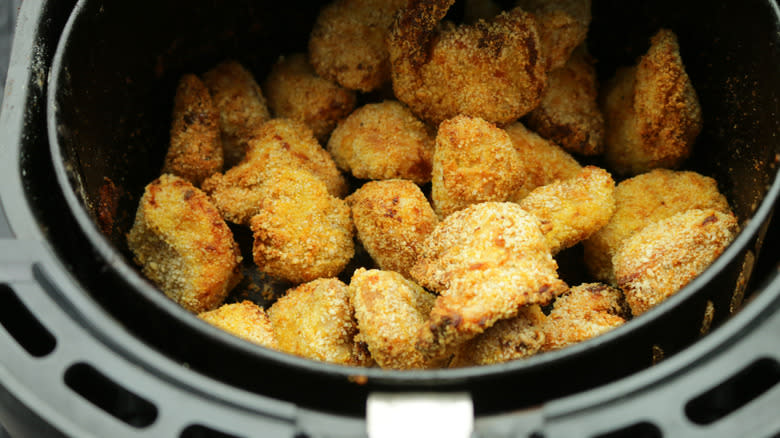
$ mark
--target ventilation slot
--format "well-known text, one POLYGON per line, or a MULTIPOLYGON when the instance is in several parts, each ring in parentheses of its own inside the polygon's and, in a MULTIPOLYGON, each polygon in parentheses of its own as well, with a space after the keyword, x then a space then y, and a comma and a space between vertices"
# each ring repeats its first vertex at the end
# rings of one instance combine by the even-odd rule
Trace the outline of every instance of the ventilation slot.
POLYGON ((647 422, 642 422, 623 428, 593 437, 594 438, 662 438, 662 432, 654 425, 647 422))
POLYGON ((127 390, 108 378, 91 366, 83 363, 70 366, 65 374, 65 383, 74 391, 104 411, 133 427, 142 428, 151 425, 157 417, 157 408, 146 400, 127 390))
POLYGON ((770 359, 760 359, 719 385, 692 400, 686 404, 685 412, 689 419, 698 425, 705 425, 713 423, 730 414, 761 395, 780 381, 780 363, 770 359))
POLYGON ((0 283, 0 323, 16 341, 31 355, 37 357, 44 357, 53 351, 56 345, 56 341, 54 337, 38 320, 29 310, 9 286, 0 283))
POLYGON ((217 431, 213 429, 204 426, 198 425, 194 425, 188 427, 181 433, 180 438, 240 438, 238 436, 217 431))

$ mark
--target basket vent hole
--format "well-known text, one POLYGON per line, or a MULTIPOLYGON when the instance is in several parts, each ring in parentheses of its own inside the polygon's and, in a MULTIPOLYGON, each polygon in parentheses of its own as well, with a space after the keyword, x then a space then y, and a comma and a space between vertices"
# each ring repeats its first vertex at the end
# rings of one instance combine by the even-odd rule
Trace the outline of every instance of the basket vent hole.
POLYGON ((662 438, 662 434, 658 427, 648 422, 641 422, 607 433, 598 435, 592 438, 662 438))
POLYGON ((53 351, 56 345, 56 339, 36 318, 8 285, 0 284, 0 323, 17 342, 32 356, 41 357, 48 355, 53 351))
POLYGON ((181 433, 180 438, 240 438, 238 436, 218 431, 208 427, 200 425, 193 425, 188 427, 181 433))
POLYGON ((755 361, 727 380, 688 402, 685 407, 685 412, 689 419, 698 425, 705 425, 713 423, 725 417, 756 398, 780 382, 780 363, 774 360, 766 358, 755 361))
POLYGON ((150 426, 157 418, 157 409, 153 404, 122 387, 88 364, 78 363, 69 367, 65 373, 64 379, 67 386, 93 404, 109 414, 131 426, 141 428, 150 426))

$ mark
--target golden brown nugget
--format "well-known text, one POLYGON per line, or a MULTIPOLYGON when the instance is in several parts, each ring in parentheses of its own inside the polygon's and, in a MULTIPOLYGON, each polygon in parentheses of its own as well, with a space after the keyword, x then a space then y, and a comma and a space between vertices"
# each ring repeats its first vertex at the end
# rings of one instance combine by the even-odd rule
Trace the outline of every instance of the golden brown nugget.
POLYGON ((639 60, 638 66, 618 70, 615 77, 605 86, 603 108, 606 123, 605 156, 611 170, 621 174, 634 175, 656 168, 677 168, 690 154, 695 140, 702 128, 702 115, 698 98, 684 67, 680 54, 676 35, 670 30, 662 29, 652 38, 650 50, 639 60))
POLYGON ((198 314, 199 318, 218 328, 238 337, 253 343, 270 348, 277 348, 277 344, 272 326, 264 309, 250 301, 246 300, 238 303, 225 304, 216 309, 198 314))
POLYGON ((345 201, 331 196, 323 183, 309 172, 284 166, 268 170, 260 187, 262 206, 259 212, 249 220, 254 237, 253 257, 261 272, 296 283, 311 281, 323 277, 333 277, 341 272, 354 255, 353 233, 354 229, 350 216, 350 210, 345 201))
POLYGON ((170 298, 189 311, 196 313, 214 309, 221 304, 229 292, 240 280, 239 266, 241 255, 232 233, 206 195, 183 178, 165 174, 146 186, 138 208, 133 226, 127 235, 127 242, 137 264, 141 266, 144 275, 157 285, 170 298))
POLYGON ((219 123, 224 154, 224 162, 226 169, 240 162, 245 153, 248 141, 252 136, 254 131, 270 118, 264 95, 252 74, 239 63, 233 60, 226 60, 203 74, 202 78, 211 95, 219 114, 219 123))
POLYGON ((440 293, 433 308, 429 322, 420 332, 416 347, 428 357, 440 357, 454 351, 459 345, 479 334, 499 320, 514 317, 523 305, 547 303, 558 293, 566 289, 566 285, 557 276, 557 265, 541 232, 539 220, 516 204, 488 202, 474 205, 451 215, 441 222, 427 238, 411 274, 422 286, 440 293))
POLYGON ((369 104, 357 109, 335 128, 330 137, 327 147, 340 169, 351 172, 356 178, 377 180, 392 179, 408 179, 420 184, 430 182, 434 144, 434 135, 429 128, 413 115, 411 111, 396 101, 385 101, 381 103, 369 104))
POLYGON ((277 341, 278 349, 299 356, 321 361, 354 366, 370 366, 373 362, 365 350, 356 340, 358 329, 354 314, 354 310, 349 300, 347 285, 334 278, 321 278, 298 286, 289 290, 270 307, 268 311, 277 341))
POLYGON ((518 121, 505 129, 521 159, 521 169, 516 175, 518 187, 514 194, 509 199, 516 202, 521 200, 536 188, 558 181, 574 177, 580 173, 582 166, 567 152, 557 145, 529 130, 518 121))
POLYGON ((546 61, 547 70, 551 71, 560 68, 566 63, 573 51, 585 41, 591 20, 591 0, 518 0, 516 4, 524 10, 533 13, 538 21, 541 38, 541 45, 546 61))
POLYGON ((534 190, 518 204, 540 220, 541 228, 553 255, 564 249, 568 248, 587 238, 607 224, 615 210, 614 181, 608 172, 598 167, 586 166, 579 175, 573 178, 552 183, 534 190))
POLYGON ((598 88, 596 74, 593 62, 587 54, 585 49, 582 47, 575 51, 564 66, 548 73, 548 85, 537 108, 530 112, 525 119, 528 126, 542 136, 556 143, 569 152, 588 156, 602 154, 604 147, 604 118, 598 105, 598 88))
POLYGON ((352 112, 356 103, 356 97, 354 93, 316 75, 313 69, 309 64, 304 54, 295 54, 281 58, 275 63, 267 77, 263 87, 265 91, 269 107, 274 117, 295 119, 301 121, 309 127, 320 142, 324 142, 340 120, 352 112))
POLYGON ((521 308, 516 317, 499 321, 480 335, 463 344, 451 361, 450 367, 459 367, 485 365, 501 363, 532 356, 540 351, 545 338, 542 326, 546 318, 539 305, 531 305, 521 308))
POLYGON ((615 280, 612 259, 624 240, 649 224, 689 209, 706 209, 711 208, 724 213, 731 213, 727 200, 718 190, 716 181, 694 172, 657 169, 647 173, 625 180, 617 185, 614 193, 616 205, 616 210, 609 222, 601 229, 584 242, 585 262, 591 274, 597 279, 615 285, 615 280))
POLYGON ((567 292, 556 299, 553 309, 546 319, 542 327, 545 335, 545 341, 542 347, 543 351, 557 350, 572 344, 584 341, 604 333, 625 323, 628 310, 620 291, 604 284, 598 283, 587 283, 572 288, 567 292))
POLYGON ((350 299, 354 307, 360 333, 376 363, 383 368, 398 369, 415 369, 436 367, 441 363, 426 359, 415 347, 417 333, 426 322, 436 297, 429 293, 415 283, 392 271, 370 270, 359 268, 354 273, 350 281, 349 290, 350 299))
POLYGON ((346 199, 351 208, 353 222, 359 239, 368 253, 381 269, 398 272, 406 277, 410 277, 409 270, 414 263, 424 241, 438 223, 438 218, 419 187, 411 181, 405 180, 369 181, 346 199))
POLYGON ((473 204, 491 201, 507 201, 517 191, 520 180, 517 176, 521 169, 521 159, 508 134, 491 123, 475 117, 459 116, 441 123, 438 131, 433 161, 432 184, 431 194, 435 211, 442 218, 473 204))
POLYGON ((488 22, 480 21, 473 25, 439 24, 454 0, 415 0, 400 10, 389 33, 388 44, 392 68, 393 88, 398 99, 410 107, 415 114, 426 122, 434 125, 461 114, 480 118, 499 124, 512 122, 537 106, 546 83, 545 63, 535 20, 531 15, 518 9, 503 13, 488 22))
POLYGON ((710 209, 695 209, 682 212, 649 225, 628 238, 615 255, 613 260, 618 285, 624 292, 628 303, 634 316, 642 314, 675 293, 706 269, 726 248, 734 238, 738 230, 738 223, 733 215, 710 209))
POLYGON ((162 172, 177 175, 189 181, 195 186, 199 186, 206 177, 222 170, 223 162, 223 152, 220 135, 219 120, 219 114, 206 87, 196 75, 186 74, 179 81, 174 101, 170 134, 170 145, 165 158, 162 172))
POLYGON ((264 193, 261 189, 267 167, 262 161, 250 161, 241 163, 228 170, 225 174, 217 173, 205 180, 202 185, 203 191, 208 194, 210 200, 225 220, 237 224, 248 225, 250 218, 259 212, 262 207, 264 193))
POLYGON ((377 89, 390 80, 390 66, 389 55, 385 41, 395 13, 407 1, 403 0, 336 0, 321 10, 312 30, 308 45, 310 61, 318 75, 349 89, 367 92, 377 89))

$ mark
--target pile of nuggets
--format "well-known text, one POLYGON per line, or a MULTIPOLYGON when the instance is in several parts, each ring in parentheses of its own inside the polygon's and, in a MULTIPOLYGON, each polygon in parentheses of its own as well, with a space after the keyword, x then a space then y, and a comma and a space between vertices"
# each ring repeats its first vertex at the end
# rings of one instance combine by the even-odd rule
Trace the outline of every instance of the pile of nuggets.
POLYGON ((722 253, 738 231, 737 220, 713 178, 679 169, 689 155, 703 122, 697 95, 684 68, 675 34, 663 28, 650 39, 648 52, 600 86, 585 41, 591 19, 590 0, 520 0, 514 9, 502 12, 484 1, 471 3, 463 23, 442 22, 454 0, 337 0, 322 9, 311 32, 307 52, 280 56, 261 86, 242 64, 229 60, 200 75, 183 75, 175 95, 170 141, 161 176, 146 187, 127 241, 145 275, 175 301, 207 322, 257 344, 311 359, 355 366, 412 369, 471 366, 504 362, 562 348, 606 332, 651 309, 688 283, 722 253), (266 309, 250 301, 227 297, 241 278, 242 255, 227 222, 251 229, 256 270, 294 285, 266 309), (571 286, 559 277, 556 256, 579 244, 592 282, 571 286), (345 273, 359 245, 372 260, 345 273), (580 164, 580 160, 603 163, 605 168, 580 164))

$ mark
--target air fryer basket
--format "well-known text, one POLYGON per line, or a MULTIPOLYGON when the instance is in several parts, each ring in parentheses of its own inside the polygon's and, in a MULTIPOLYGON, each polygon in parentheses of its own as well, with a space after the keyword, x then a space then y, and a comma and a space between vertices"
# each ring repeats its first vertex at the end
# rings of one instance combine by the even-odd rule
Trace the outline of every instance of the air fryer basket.
MULTIPOLYGON (((255 346, 213 329, 165 298, 133 265, 124 240, 144 186, 158 175, 167 144, 173 93, 178 79, 185 72, 201 73, 226 57, 242 61, 260 80, 278 55, 303 50, 317 9, 309 3, 207 0, 183 2, 27 2, 19 32, 30 40, 17 43, 1 128, 14 138, 14 146, 3 149, 1 199, 8 226, 1 227, 0 322, 16 341, 0 337, 11 353, 0 362, 1 405, 15 411, 1 419, 25 431, 23 418, 63 433, 111 431, 116 422, 127 436, 223 436, 214 431, 251 436, 259 418, 270 436, 362 436, 367 396, 385 392, 466 392, 481 419, 476 430, 487 436, 522 436, 535 430, 543 436, 570 436, 576 429, 593 435, 621 429, 626 436, 658 436, 679 427, 704 432, 693 424, 710 425, 725 417, 697 407, 694 399, 732 376, 741 386, 740 371, 757 369, 767 389, 780 379, 778 352, 772 350, 772 331, 780 329, 780 282, 770 260, 766 278, 749 281, 778 193, 778 106, 780 61, 777 5, 773 2, 657 2, 594 1, 589 47, 602 78, 610 76, 616 66, 630 64, 646 48, 649 37, 660 27, 671 27, 679 35, 684 61, 701 100, 706 124, 687 167, 718 179, 744 229, 720 259, 694 282, 652 311, 599 338, 559 351, 505 364, 477 368, 405 372, 344 367, 314 362, 255 346), (753 302, 734 316, 746 292, 753 302), (74 391, 89 402, 71 401, 74 391), (703 337, 705 318, 713 331, 703 337), (37 380, 39 388, 24 387, 23 383, 37 380), (671 396, 679 396, 680 402, 666 405, 671 396), (88 422, 81 430, 73 418, 88 422), (640 388, 632 402, 624 398, 640 388), (99 418, 100 409, 115 418, 99 418), (668 359, 651 367, 661 354, 668 359), (41 401, 48 409, 31 408, 41 401)), ((763 408, 780 396, 776 386, 764 398, 763 408)))

